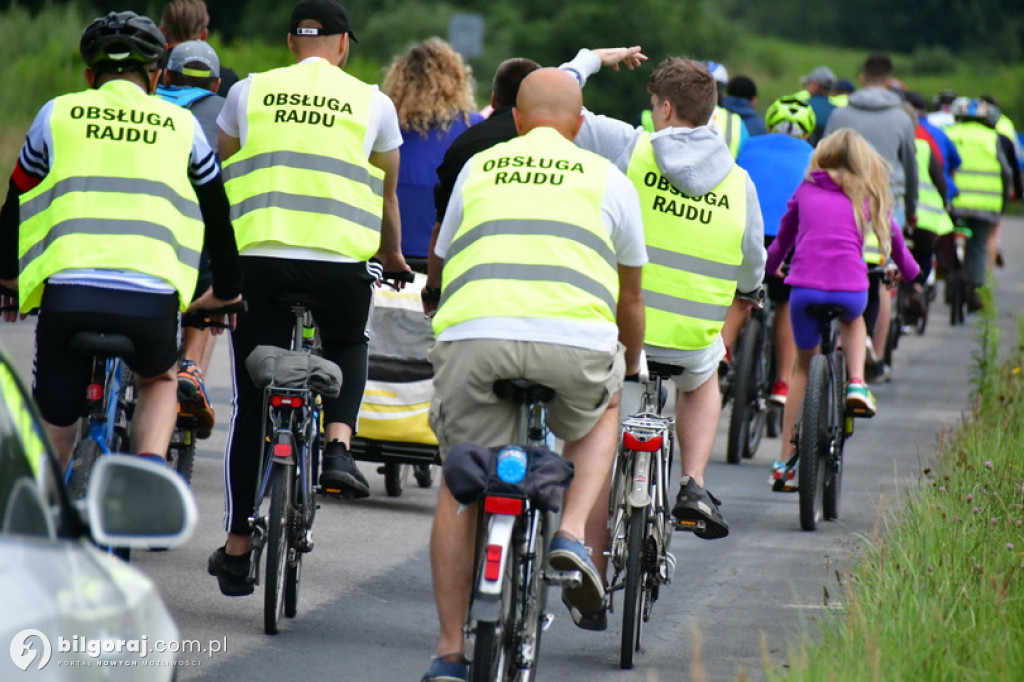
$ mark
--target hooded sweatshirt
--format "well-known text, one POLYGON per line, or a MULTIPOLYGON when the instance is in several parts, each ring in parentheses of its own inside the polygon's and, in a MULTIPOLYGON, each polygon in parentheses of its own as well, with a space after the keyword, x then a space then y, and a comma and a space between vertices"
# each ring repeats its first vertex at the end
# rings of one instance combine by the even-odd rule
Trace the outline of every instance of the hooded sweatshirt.
MULTIPOLYGON (((716 187, 736 164, 726 145, 710 127, 706 125, 694 128, 672 127, 650 134, 656 161, 662 173, 679 190, 690 196, 703 196, 716 187)), ((646 131, 619 120, 596 114, 584 109, 584 122, 575 140, 576 144, 608 159, 625 173, 637 142, 646 131)), ((742 242, 742 261, 736 289, 741 292, 752 292, 763 282, 766 253, 763 244, 763 221, 755 187, 744 170, 746 185, 746 228, 742 242)), ((576 77, 582 88, 589 76, 600 71, 601 59, 591 50, 581 49, 573 61, 560 65, 560 69, 576 77)))
POLYGON ((751 100, 743 97, 726 95, 723 99, 722 104, 724 108, 739 115, 742 119, 747 128, 750 137, 762 135, 767 133, 766 125, 763 117, 754 109, 751 100))
POLYGON ((915 140, 915 122, 902 107, 902 101, 897 94, 883 87, 866 87, 850 94, 848 106, 838 108, 829 116, 825 130, 826 136, 841 128, 852 128, 862 135, 892 167, 891 186, 895 201, 903 198, 907 217, 916 213, 918 179, 915 140))

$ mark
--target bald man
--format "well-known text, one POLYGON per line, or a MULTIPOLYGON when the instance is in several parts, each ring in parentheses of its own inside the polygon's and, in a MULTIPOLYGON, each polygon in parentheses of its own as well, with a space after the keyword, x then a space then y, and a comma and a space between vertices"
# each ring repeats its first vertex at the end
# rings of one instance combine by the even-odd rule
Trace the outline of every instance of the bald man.
MULTIPOLYGON (((431 422, 444 456, 455 442, 468 441, 492 448, 514 442, 517 408, 492 394, 495 379, 523 377, 554 388, 555 397, 548 405, 548 427, 566 443, 563 457, 574 464, 575 476, 565 496, 560 527, 552 541, 548 557, 553 569, 581 571, 583 586, 562 593, 576 624, 589 629, 606 628, 604 580, 588 555, 585 534, 587 516, 599 498, 614 457, 618 428, 618 396, 625 374, 637 374, 643 335, 643 306, 639 273, 647 259, 636 189, 613 164, 572 144, 581 123, 581 95, 575 79, 555 69, 538 69, 523 80, 513 113, 519 136, 475 155, 459 174, 435 247, 436 262, 429 273, 424 309, 434 313, 430 292, 440 290, 433 324, 438 341, 429 355, 435 371, 431 422)), ((442 480, 431 539, 431 561, 441 634, 436 657, 423 680, 466 680, 464 627, 470 596, 478 509, 475 502, 463 509, 442 480)))

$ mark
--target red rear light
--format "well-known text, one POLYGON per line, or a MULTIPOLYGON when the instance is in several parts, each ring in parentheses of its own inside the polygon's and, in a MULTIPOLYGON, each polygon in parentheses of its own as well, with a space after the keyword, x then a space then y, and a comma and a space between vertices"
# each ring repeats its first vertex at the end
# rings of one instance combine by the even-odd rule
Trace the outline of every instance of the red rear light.
POLYGON ((632 451, 647 452, 654 452, 658 450, 662 447, 663 440, 662 436, 655 436, 646 441, 641 441, 629 432, 623 433, 623 444, 625 448, 632 451))
POLYGON ((103 385, 97 383, 88 384, 87 391, 87 400, 92 401, 102 400, 104 393, 103 385))
POLYGON ((302 398, 297 396, 292 396, 272 395, 270 398, 270 404, 274 407, 287 407, 296 409, 302 407, 302 398))
POLYGON ((276 443, 273 447, 273 455, 276 457, 283 457, 287 458, 292 456, 292 447, 290 443, 276 443))
POLYGON ((517 516, 523 514, 524 502, 521 498, 497 497, 487 496, 484 500, 484 509, 485 513, 517 516))
POLYGON ((493 581, 497 580, 500 576, 501 562, 503 548, 499 545, 492 544, 487 546, 484 576, 486 580, 493 581))

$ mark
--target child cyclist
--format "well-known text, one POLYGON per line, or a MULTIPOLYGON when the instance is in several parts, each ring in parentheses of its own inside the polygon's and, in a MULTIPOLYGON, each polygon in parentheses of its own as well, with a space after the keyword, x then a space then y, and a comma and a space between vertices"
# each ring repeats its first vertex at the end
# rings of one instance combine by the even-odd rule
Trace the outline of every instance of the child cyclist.
POLYGON ((890 165, 853 129, 841 129, 820 141, 812 157, 808 176, 796 190, 781 221, 778 234, 768 250, 766 272, 777 272, 787 254, 792 251, 790 269, 785 281, 790 287, 790 318, 797 349, 797 362, 792 375, 784 418, 781 459, 775 462, 769 483, 780 490, 784 485, 778 483, 785 474, 791 480, 796 470, 786 471, 786 463, 792 454, 794 425, 800 412, 810 363, 820 344, 819 321, 807 312, 813 304, 834 304, 846 309, 840 320, 840 334, 850 379, 846 393, 846 405, 865 417, 875 415, 875 403, 863 379, 866 347, 866 329, 862 314, 866 306, 868 291, 867 268, 863 258, 864 239, 870 230, 876 235, 883 258, 892 257, 903 278, 911 282, 920 271, 891 216, 893 199, 889 186, 890 165))

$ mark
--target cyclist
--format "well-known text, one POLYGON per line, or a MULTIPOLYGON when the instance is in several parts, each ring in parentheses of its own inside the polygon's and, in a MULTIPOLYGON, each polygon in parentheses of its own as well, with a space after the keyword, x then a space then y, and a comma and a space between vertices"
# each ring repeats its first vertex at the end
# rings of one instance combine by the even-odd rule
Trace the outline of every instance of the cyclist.
MULTIPOLYGON (((167 40, 167 49, 171 50, 179 44, 188 41, 206 41, 209 35, 209 25, 210 19, 207 7, 203 0, 173 0, 164 7, 161 17, 160 27, 167 40)), ((230 89, 239 79, 237 73, 230 68, 221 65, 220 70, 221 79, 216 89, 218 95, 226 97, 230 89)), ((210 139, 211 144, 216 144, 216 137, 210 139)))
MULTIPOLYGON (((784 97, 772 103, 766 112, 766 122, 769 134, 750 139, 736 161, 749 175, 756 189, 764 225, 764 247, 769 247, 778 232, 780 222, 790 198, 805 176, 813 151, 808 139, 816 129, 815 111, 810 104, 793 97, 784 97)), ((773 304, 775 313, 774 334, 777 377, 770 390, 769 400, 780 405, 786 405, 789 381, 796 358, 796 348, 789 319, 789 287, 771 271, 764 273, 767 293, 773 304)))
MULTIPOLYGON (((476 154, 460 172, 437 240, 424 297, 424 310, 433 311, 437 342, 429 355, 435 370, 431 423, 444 454, 457 441, 472 441, 489 447, 507 443, 514 437, 517 409, 492 394, 495 379, 525 377, 552 387, 556 395, 548 407, 548 425, 565 443, 565 457, 575 465, 575 476, 565 496, 560 528, 551 543, 549 558, 552 568, 581 571, 584 585, 562 595, 583 626, 604 618, 604 582, 587 553, 585 527, 593 507, 600 504, 616 448, 619 393, 625 373, 637 373, 643 333, 643 308, 639 274, 646 259, 637 194, 626 178, 609 163, 571 143, 580 125, 581 93, 574 80, 556 69, 538 69, 523 79, 513 114, 521 136, 476 154), (533 167, 511 167, 512 159, 527 159, 533 167)), ((443 481, 431 536, 431 562, 441 633, 437 654, 423 680, 466 680, 463 627, 470 598, 477 510, 462 510, 443 481)))
POLYGON ((711 61, 702 62, 714 78, 716 93, 716 103, 709 124, 723 141, 734 158, 738 155, 749 136, 748 128, 740 115, 725 108, 723 104, 729 81, 729 76, 725 66, 717 62, 711 61))
MULTIPOLYGON (((632 181, 641 198, 648 252, 651 259, 643 274, 647 325, 645 349, 649 359, 684 367, 686 371, 673 379, 679 392, 676 421, 681 444, 682 474, 673 514, 677 519, 703 520, 707 526, 697 536, 712 540, 728 535, 728 526, 714 497, 704 488, 704 471, 709 460, 722 406, 716 372, 725 351, 721 331, 727 310, 735 301, 760 291, 764 270, 763 226, 755 188, 744 170, 736 165, 727 147, 706 122, 715 104, 715 83, 705 66, 692 60, 669 58, 653 71, 649 83, 655 134, 650 134, 629 124, 585 111, 577 144, 611 159, 632 181)), ((591 50, 581 50, 573 61, 560 67, 576 75, 581 85, 600 68, 601 59, 591 50)))
POLYGON ((988 260, 988 241, 990 232, 998 225, 1012 181, 1012 171, 995 127, 999 117, 998 109, 983 100, 963 97, 953 103, 952 112, 957 122, 944 130, 960 151, 963 162, 955 177, 960 194, 952 200, 952 216, 972 231, 966 246, 965 263, 967 282, 971 290, 967 299, 969 309, 976 310, 980 307, 980 300, 975 289, 984 285, 988 260))
POLYGON ((393 103, 384 93, 343 72, 354 36, 346 9, 336 0, 303 0, 293 8, 287 42, 298 63, 248 77, 232 88, 217 123, 221 126, 220 144, 249 305, 232 336, 235 405, 225 463, 228 484, 226 509, 227 543, 211 555, 207 571, 216 576, 222 593, 231 597, 251 594, 254 586, 248 582, 251 530, 249 523, 261 449, 262 392, 245 371, 245 359, 258 344, 289 346, 294 319, 289 309, 277 301, 278 294, 303 294, 316 300, 311 309, 321 336, 324 357, 340 366, 344 379, 340 397, 324 400, 325 444, 320 485, 362 497, 369 495, 369 486, 348 450, 368 374, 366 326, 374 285, 384 271, 409 271, 400 251, 401 235, 396 193, 401 135, 393 103))
MULTIPOLYGON (((780 223, 778 234, 768 251, 767 269, 777 273, 784 259, 792 250, 792 262, 785 282, 791 286, 790 317, 799 357, 792 375, 783 426, 781 455, 771 468, 770 486, 787 474, 786 464, 792 455, 794 426, 801 412, 809 365, 821 342, 819 321, 807 311, 814 304, 833 304, 846 308, 839 325, 850 379, 846 391, 846 406, 860 408, 873 415, 876 409, 872 395, 863 381, 866 329, 862 315, 867 299, 866 267, 863 260, 864 238, 870 228, 875 233, 883 257, 892 257, 907 281, 918 275, 918 266, 907 250, 897 224, 889 217, 892 201, 886 164, 858 132, 844 129, 824 138, 815 149, 807 179, 796 190, 780 223)), ((794 469, 787 471, 791 481, 795 474, 794 469)))
POLYGON ((67 466, 74 448, 82 402, 91 372, 90 360, 68 352, 71 337, 79 331, 110 332, 129 336, 135 344, 135 356, 124 359, 137 375, 138 399, 132 426, 132 447, 140 454, 163 458, 175 424, 178 311, 185 309, 195 289, 200 251, 205 244, 211 256, 213 286, 192 307, 216 307, 238 299, 240 280, 236 248, 218 161, 191 113, 150 95, 155 89, 165 51, 163 35, 149 18, 128 11, 99 17, 85 29, 80 44, 89 89, 52 99, 36 115, 11 177, 7 199, 0 214, 0 277, 5 285, 17 285, 22 312, 39 307, 34 394, 62 466, 67 466))
POLYGON ((740 115, 747 128, 750 137, 766 134, 767 130, 764 118, 754 107, 757 100, 757 88, 755 82, 747 76, 739 75, 730 79, 726 90, 727 94, 722 101, 723 108, 740 115))
MULTIPOLYGON (((219 60, 216 53, 208 43, 196 40, 180 43, 171 50, 163 76, 163 82, 158 85, 156 94, 166 100, 191 111, 199 123, 207 139, 212 145, 218 139, 219 131, 216 121, 225 100, 216 93, 221 81, 219 60)), ((201 439, 210 437, 215 417, 203 380, 213 348, 213 333, 208 329, 185 327, 182 332, 183 342, 183 358, 179 366, 178 377, 179 411, 183 408, 196 416, 199 422, 196 434, 201 439)), ((198 281, 195 296, 199 296, 210 286, 209 258, 204 250, 201 256, 198 281)))
POLYGON ((808 141, 814 146, 823 136, 826 123, 833 110, 839 106, 837 98, 831 94, 836 82, 836 75, 828 66, 818 66, 806 75, 800 78, 804 88, 791 96, 810 105, 815 113, 816 127, 808 141))

